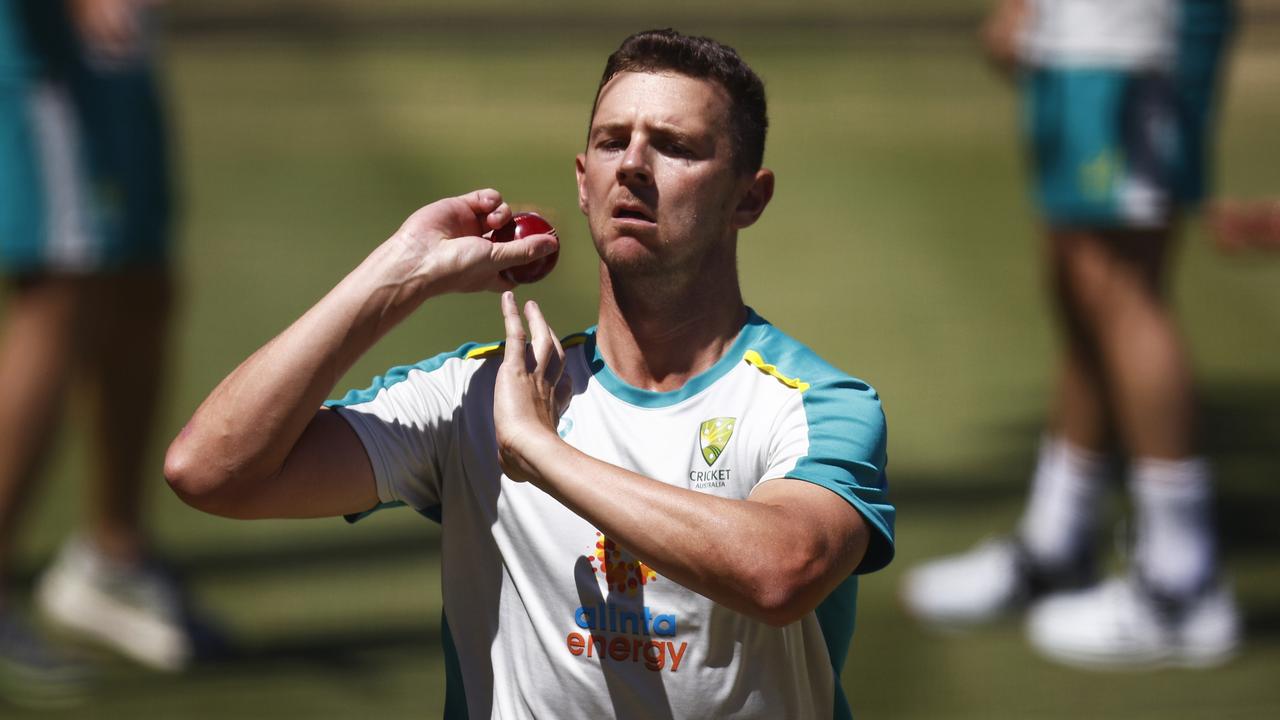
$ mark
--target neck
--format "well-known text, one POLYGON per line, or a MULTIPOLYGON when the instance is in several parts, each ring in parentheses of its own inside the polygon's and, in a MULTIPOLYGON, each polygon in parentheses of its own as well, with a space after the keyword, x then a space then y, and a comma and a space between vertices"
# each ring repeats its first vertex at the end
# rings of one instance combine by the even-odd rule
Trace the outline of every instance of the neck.
POLYGON ((747 314, 735 272, 711 275, 723 278, 722 282, 690 280, 681 282, 666 278, 643 282, 617 277, 601 263, 601 294, 597 335, 598 348, 609 367, 620 379, 637 388, 663 392, 679 389, 691 378, 713 366, 733 343, 746 320, 747 314))

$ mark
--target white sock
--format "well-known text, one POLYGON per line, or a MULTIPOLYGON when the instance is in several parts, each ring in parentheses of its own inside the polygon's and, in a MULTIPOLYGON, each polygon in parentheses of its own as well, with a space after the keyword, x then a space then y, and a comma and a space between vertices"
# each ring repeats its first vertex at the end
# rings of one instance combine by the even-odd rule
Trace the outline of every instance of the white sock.
POLYGON ((1070 564, 1083 548, 1092 544, 1097 522, 1099 497, 1107 466, 1105 455, 1076 446, 1061 438, 1046 435, 1042 440, 1029 498, 1019 525, 1018 534, 1031 556, 1039 563, 1050 566, 1070 564))
POLYGON ((1202 588, 1215 575, 1217 561, 1212 512, 1211 474, 1208 463, 1202 458, 1175 460, 1140 458, 1133 461, 1129 485, 1134 507, 1135 542, 1132 560, 1145 579, 1159 590, 1174 595, 1189 595, 1202 588))

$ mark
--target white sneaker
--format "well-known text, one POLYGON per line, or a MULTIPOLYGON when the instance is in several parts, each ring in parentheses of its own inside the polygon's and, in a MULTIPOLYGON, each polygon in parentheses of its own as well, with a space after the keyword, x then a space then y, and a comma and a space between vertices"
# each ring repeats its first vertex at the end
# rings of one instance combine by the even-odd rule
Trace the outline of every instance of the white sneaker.
POLYGON ((43 574, 36 587, 35 600, 38 607, 52 625, 98 642, 143 665, 159 671, 175 672, 187 667, 193 656, 193 644, 187 629, 185 608, 176 582, 152 565, 124 566, 103 556, 87 542, 74 539, 65 543, 54 564, 43 574))
POLYGON ((1240 641, 1240 619, 1230 587, 1222 582, 1185 602, 1172 602, 1156 598, 1133 578, 1116 577, 1089 590, 1047 597, 1033 607, 1028 618, 1027 630, 1031 644, 1049 658, 1070 665, 1091 669, 1151 668, 1170 666, 1203 668, 1220 665, 1234 656, 1240 641))
POLYGON ((1021 569, 1020 550, 1011 539, 992 539, 984 542, 967 552, 938 559, 913 568, 907 572, 900 588, 901 601, 910 614, 920 620, 944 627, 963 627, 991 621, 1021 608, 1029 598, 1028 587, 1021 569))
POLYGON ((1023 610, 1031 601, 1049 591, 1086 586, 1093 578, 1091 552, 1082 552, 1079 560, 1068 567, 1051 569, 1037 566, 1015 536, 986 540, 965 553, 945 557, 923 564, 907 572, 900 588, 900 599, 907 611, 917 619, 944 629, 962 629, 996 620, 1023 610))

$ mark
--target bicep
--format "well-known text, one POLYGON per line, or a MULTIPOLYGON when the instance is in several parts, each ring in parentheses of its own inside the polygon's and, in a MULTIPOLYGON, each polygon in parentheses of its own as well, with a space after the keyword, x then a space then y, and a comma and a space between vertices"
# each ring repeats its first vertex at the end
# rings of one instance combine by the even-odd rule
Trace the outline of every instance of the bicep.
POLYGON ((834 586, 853 573, 865 555, 870 541, 870 529, 862 515, 846 500, 829 489, 811 482, 790 478, 779 478, 757 484, 747 500, 768 505, 779 511, 783 527, 783 541, 796 548, 809 548, 815 576, 823 579, 821 584, 834 586))
POLYGON ((341 516, 367 511, 379 503, 374 472, 364 445, 355 431, 337 412, 322 408, 317 412, 286 458, 279 472, 263 482, 262 486, 240 505, 245 517, 264 518, 301 518, 341 516))

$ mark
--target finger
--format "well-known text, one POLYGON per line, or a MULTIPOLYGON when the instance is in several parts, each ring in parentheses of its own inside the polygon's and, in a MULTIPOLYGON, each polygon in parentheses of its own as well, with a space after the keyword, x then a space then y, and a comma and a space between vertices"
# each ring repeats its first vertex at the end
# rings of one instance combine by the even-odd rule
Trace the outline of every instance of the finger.
POLYGON ((485 216, 484 221, 488 228, 495 230, 504 226, 512 219, 512 213, 510 207, 506 202, 501 202, 496 208, 485 216))
POLYGON ((524 359, 526 342, 526 334, 517 309, 514 293, 509 290, 502 294, 500 302, 504 321, 506 339, 503 364, 525 371, 524 359))
POLYGON ((568 374, 562 374, 555 387, 554 395, 555 409, 557 418, 564 414, 567 410, 573 395, 573 390, 571 378, 568 374))
POLYGON ((470 192, 459 197, 477 218, 483 218, 496 210, 503 204, 501 193, 491 188, 485 188, 470 192))
POLYGON ((533 235, 503 243, 494 243, 491 249, 491 258, 500 270, 523 265, 556 252, 559 248, 559 240, 557 236, 548 233, 533 235))
POLYGON ((549 384, 554 384, 560 375, 561 364, 554 351, 554 337, 537 303, 529 300, 525 305, 525 316, 528 324, 535 363, 540 372, 547 380, 549 384))
POLYGON ((562 370, 565 365, 565 352, 557 335, 552 331, 550 331, 550 327, 548 326, 553 344, 555 356, 562 370))

